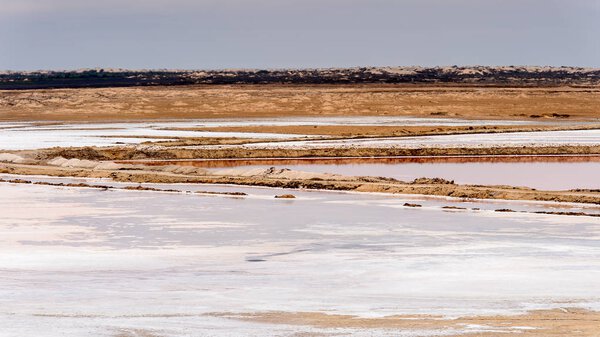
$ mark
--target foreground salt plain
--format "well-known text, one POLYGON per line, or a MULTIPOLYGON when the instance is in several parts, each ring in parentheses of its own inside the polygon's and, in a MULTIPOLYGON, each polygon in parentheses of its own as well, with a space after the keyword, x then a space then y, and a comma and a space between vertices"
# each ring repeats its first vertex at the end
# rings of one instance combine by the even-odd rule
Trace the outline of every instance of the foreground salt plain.
MULTIPOLYGON (((489 331, 508 332, 526 331, 528 327, 463 326, 459 329, 390 329, 330 328, 251 322, 225 318, 218 314, 273 312, 320 312, 367 317, 412 314, 442 315, 447 318, 465 315, 514 314, 532 309, 574 307, 599 310, 600 302, 600 218, 494 212, 503 207, 525 212, 539 210, 600 212, 599 206, 499 201, 489 202, 375 194, 316 192, 204 185, 160 185, 184 191, 243 191, 249 195, 240 197, 145 191, 104 190, 1 183, 2 216, 0 220, 0 335, 8 337, 35 336, 288 336, 309 335, 398 336, 430 336, 489 331), (274 194, 294 193, 297 199, 274 199, 274 194), (442 206, 462 206, 467 210, 443 210, 442 206), (421 208, 405 207, 405 202, 421 204, 421 208)), ((74 181, 68 178, 24 177, 36 181, 74 181)), ((118 187, 124 184, 101 181, 118 187)))

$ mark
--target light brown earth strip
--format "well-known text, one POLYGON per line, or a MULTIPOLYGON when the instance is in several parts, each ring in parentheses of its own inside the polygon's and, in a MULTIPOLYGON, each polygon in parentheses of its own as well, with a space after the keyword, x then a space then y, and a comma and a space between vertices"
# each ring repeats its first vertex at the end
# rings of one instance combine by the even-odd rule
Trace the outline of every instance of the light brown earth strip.
POLYGON ((189 86, 85 89, 27 90, 0 91, 0 121, 109 121, 222 118, 248 118, 306 116, 383 116, 449 117, 470 119, 543 120, 571 120, 596 119, 600 117, 600 88, 577 88, 563 87, 541 88, 508 88, 425 85, 373 85, 248 85, 214 86, 209 85, 189 86))
POLYGON ((364 318, 347 315, 333 315, 315 312, 277 312, 233 314, 221 313, 212 314, 215 316, 260 323, 308 326, 323 328, 351 328, 364 330, 379 329, 423 330, 440 329, 455 329, 464 330, 467 325, 481 325, 489 330, 498 330, 503 332, 490 332, 458 334, 453 336, 489 337, 508 336, 539 337, 598 337, 600 332, 600 313, 581 309, 569 309, 564 309, 532 311, 525 314, 510 316, 488 316, 466 317, 454 319, 443 319, 437 316, 418 315, 396 316, 391 316, 380 318, 364 318))

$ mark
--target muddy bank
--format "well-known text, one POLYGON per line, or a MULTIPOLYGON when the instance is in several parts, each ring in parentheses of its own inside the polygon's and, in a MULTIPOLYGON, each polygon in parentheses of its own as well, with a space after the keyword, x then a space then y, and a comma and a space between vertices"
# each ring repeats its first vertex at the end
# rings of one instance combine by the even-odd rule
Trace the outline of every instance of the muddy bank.
POLYGON ((522 155, 498 155, 494 156, 460 156, 408 157, 383 157, 331 158, 297 158, 293 159, 283 158, 226 159, 168 160, 159 160, 119 161, 119 163, 133 164, 138 163, 142 163, 148 166, 160 166, 169 165, 190 166, 206 168, 217 168, 262 165, 278 166, 285 165, 347 165, 370 164, 383 164, 387 165, 404 164, 421 164, 440 163, 445 164, 449 163, 456 164, 483 163, 579 163, 600 162, 600 155, 538 155, 534 156, 522 155))
POLYGON ((556 146, 534 147, 496 147, 424 148, 341 148, 337 147, 329 148, 312 148, 308 149, 296 148, 280 148, 268 149, 236 147, 232 148, 165 148, 157 146, 119 147, 106 148, 94 147, 70 148, 57 148, 34 151, 25 151, 21 154, 45 161, 57 157, 97 160, 176 159, 212 159, 259 158, 298 158, 333 157, 406 157, 429 156, 461 156, 536 155, 600 155, 600 146, 556 146))

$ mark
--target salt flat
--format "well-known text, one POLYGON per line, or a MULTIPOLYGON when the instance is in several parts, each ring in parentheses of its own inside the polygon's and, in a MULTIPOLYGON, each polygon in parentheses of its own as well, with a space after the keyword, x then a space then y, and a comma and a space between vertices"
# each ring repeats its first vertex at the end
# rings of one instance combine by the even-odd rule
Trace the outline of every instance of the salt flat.
POLYGON ((444 126, 465 125, 528 125, 534 122, 519 121, 469 120, 434 118, 386 117, 370 116, 372 117, 314 117, 229 119, 170 121, 149 121, 106 123, 54 123, 38 125, 32 122, 26 123, 0 123, 0 150, 28 150, 54 147, 107 146, 114 146, 120 144, 137 144, 148 141, 161 141, 178 138, 221 137, 276 139, 307 138, 303 135, 272 133, 230 132, 220 132, 181 130, 187 128, 241 126, 275 126, 298 125, 413 125, 417 126, 436 125, 444 126))
POLYGON ((193 137, 226 137, 249 138, 269 138, 273 139, 303 137, 296 135, 288 135, 271 133, 217 132, 171 130, 167 128, 194 126, 195 122, 145 122, 143 123, 105 123, 83 124, 35 125, 16 125, 9 123, 0 125, 7 125, 0 133, 0 149, 7 150, 29 150, 54 147, 113 146, 121 144, 138 144, 149 141, 162 141, 180 138, 193 137))
POLYGON ((5 327, 1 336, 43 335, 48 336, 246 336, 291 336, 295 333, 409 336, 426 336, 481 331, 489 328, 466 326, 459 331, 444 329, 422 330, 373 330, 354 328, 341 329, 239 321, 210 313, 313 312, 357 315, 363 317, 416 314, 441 315, 448 318, 466 315, 512 314, 534 309, 572 307, 600 310, 600 244, 600 218, 520 213, 500 213, 493 210, 503 208, 530 211, 542 209, 569 210, 597 207, 528 202, 481 201, 368 194, 296 191, 228 186, 174 184, 159 186, 188 190, 245 191, 246 197, 219 196, 145 191, 103 190, 1 183, 0 202, 3 206, 0 221, 0 326, 5 327), (279 201, 272 196, 283 193, 295 193, 296 199, 279 201), (461 205, 467 210, 442 209, 448 205, 461 205), (417 208, 403 206, 407 202, 423 205, 417 208))
POLYGON ((532 132, 512 132, 488 134, 469 134, 404 137, 397 137, 327 140, 295 140, 286 142, 268 143, 256 143, 243 145, 247 148, 316 148, 343 147, 389 147, 412 148, 443 147, 500 147, 523 146, 561 146, 596 145, 600 144, 600 129, 587 130, 540 131, 532 132))

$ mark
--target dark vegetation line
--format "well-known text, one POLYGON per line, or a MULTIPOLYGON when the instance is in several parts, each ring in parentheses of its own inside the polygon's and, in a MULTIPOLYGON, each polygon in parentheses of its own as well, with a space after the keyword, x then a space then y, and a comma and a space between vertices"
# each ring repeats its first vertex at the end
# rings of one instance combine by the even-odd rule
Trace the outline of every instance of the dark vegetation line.
POLYGON ((0 72, 0 90, 63 88, 84 88, 174 85, 212 84, 222 85, 231 84, 404 84, 446 84, 500 86, 560 86, 564 85, 577 86, 589 86, 600 85, 600 69, 595 69, 568 67, 459 67, 455 66, 430 68, 412 67, 380 67, 313 69, 236 70, 155 70, 91 69, 66 71, 0 72))

